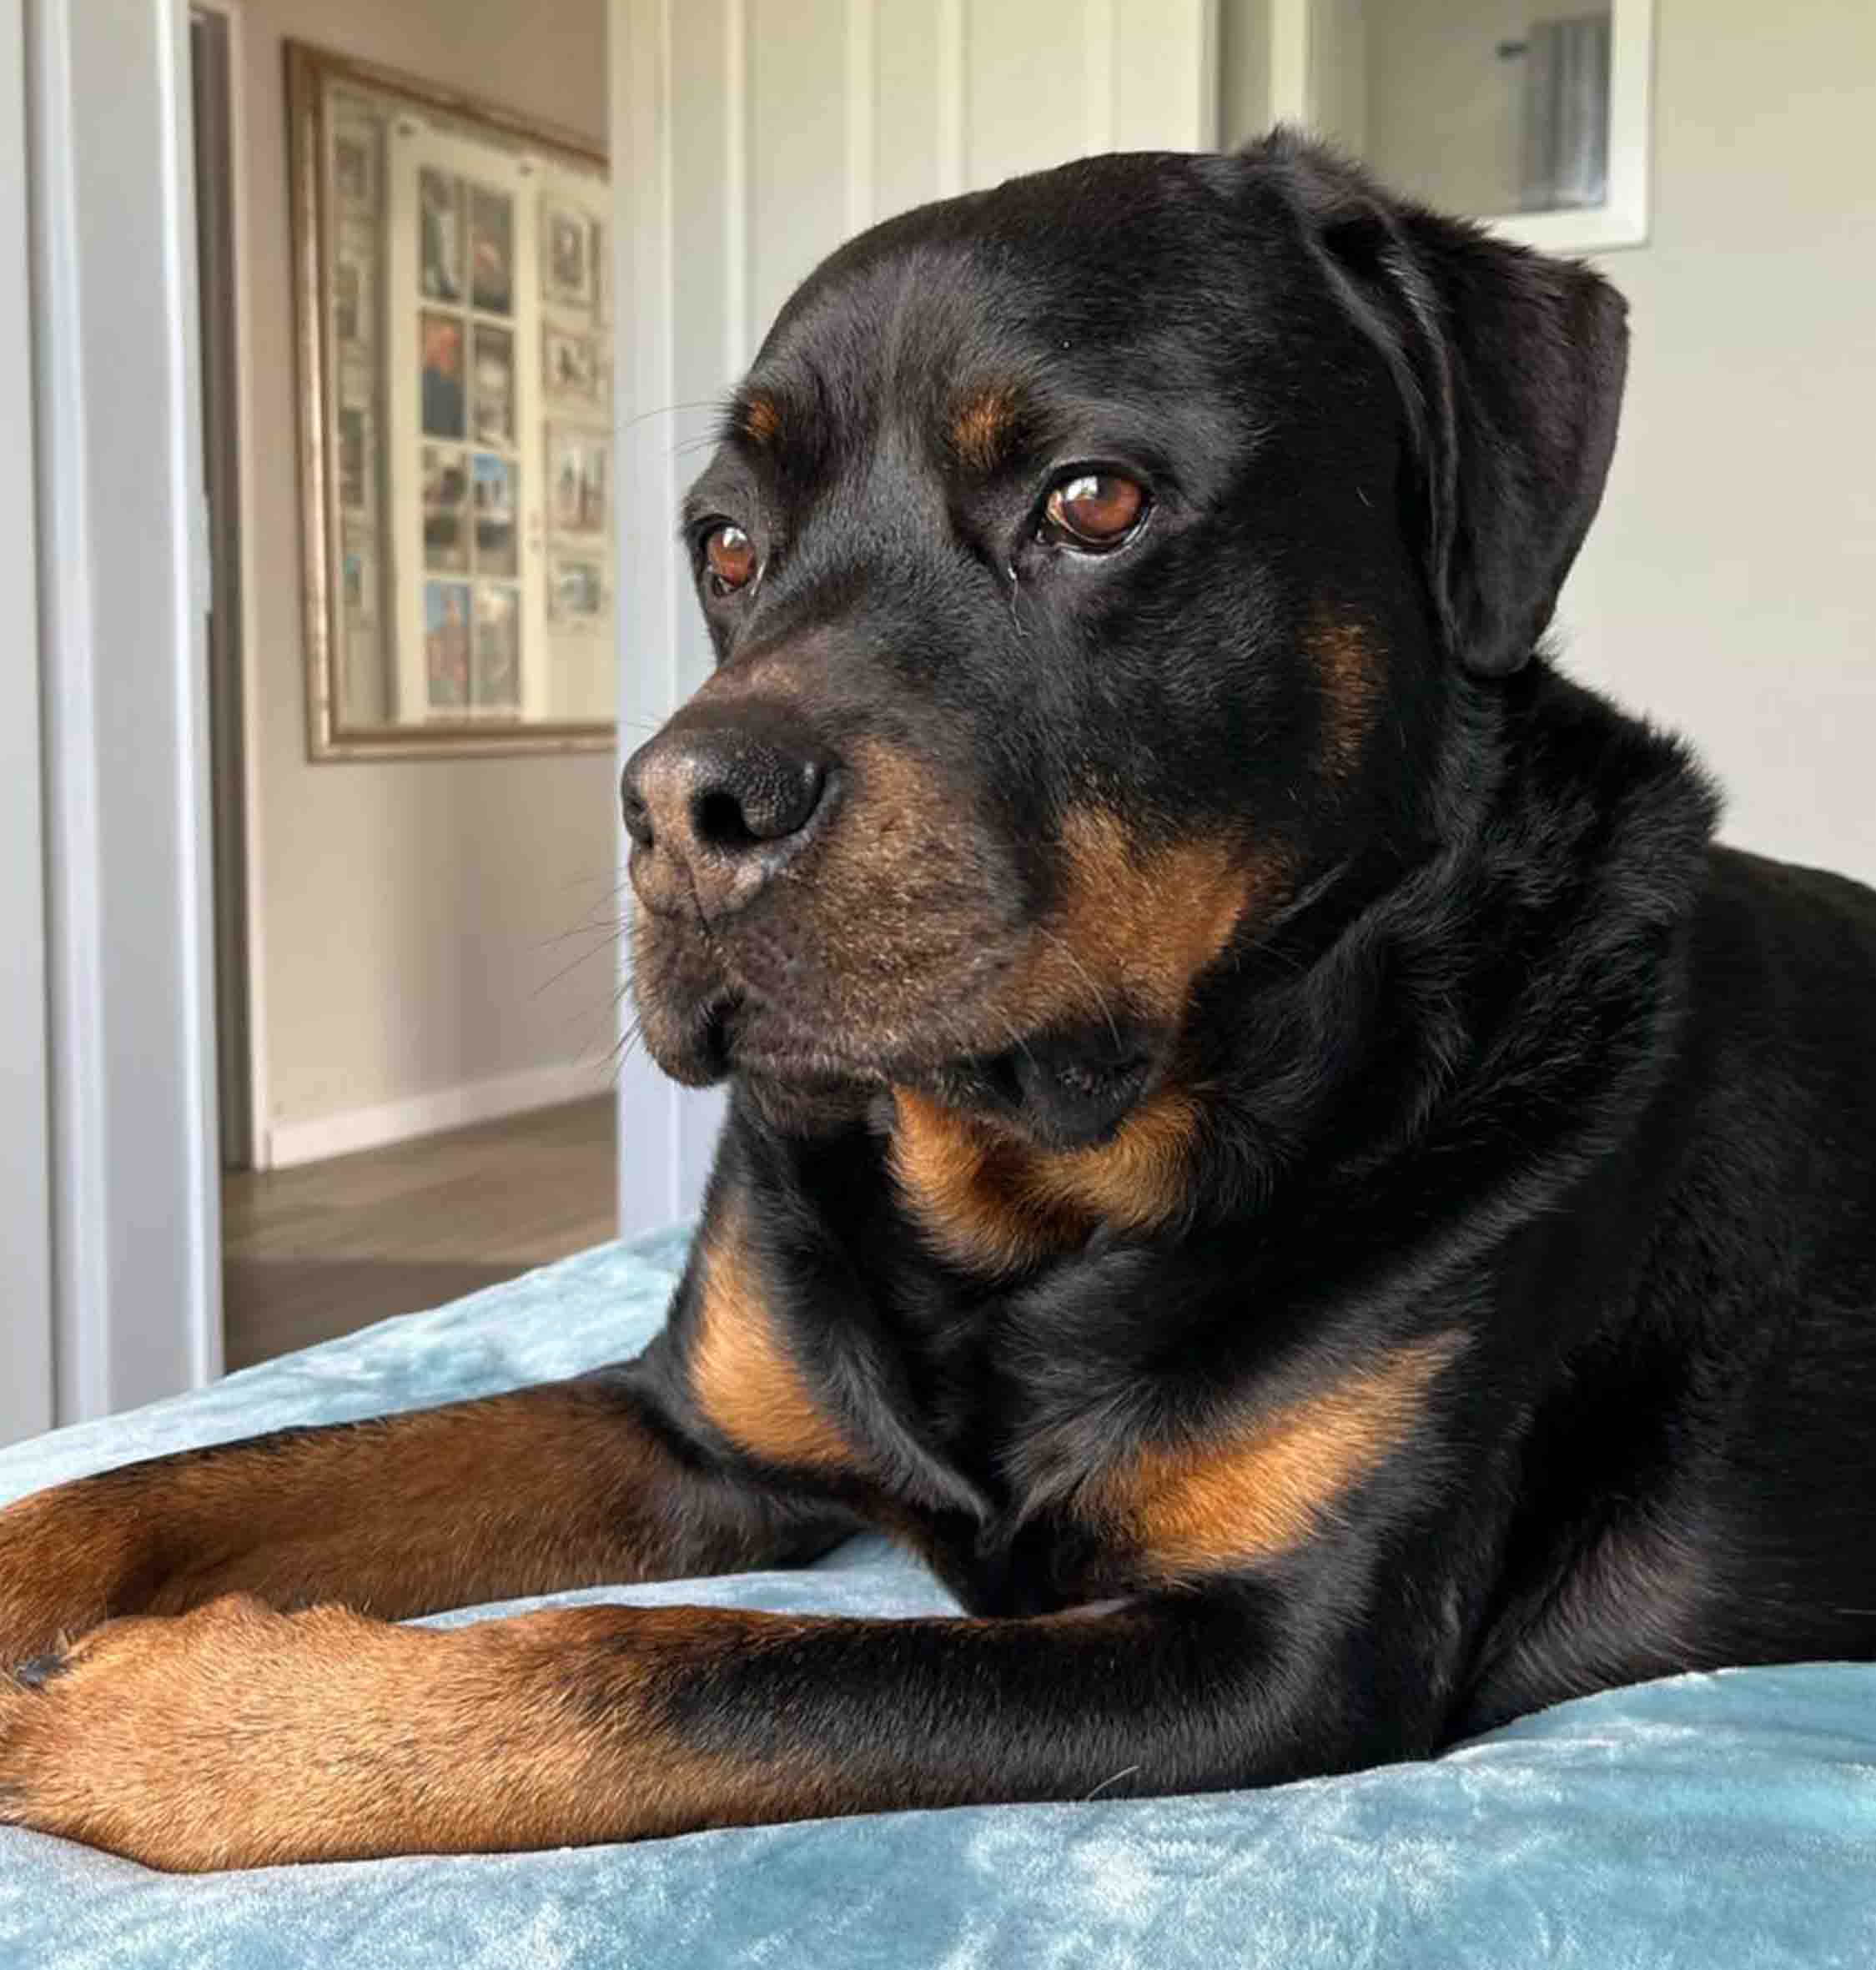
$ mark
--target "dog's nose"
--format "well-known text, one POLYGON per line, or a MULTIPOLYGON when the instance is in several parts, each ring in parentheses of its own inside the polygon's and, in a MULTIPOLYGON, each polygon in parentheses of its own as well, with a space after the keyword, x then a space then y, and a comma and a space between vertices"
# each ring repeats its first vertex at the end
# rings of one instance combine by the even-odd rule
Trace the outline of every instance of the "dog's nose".
POLYGON ((807 840, 825 805, 835 762, 804 731, 766 721, 668 728, 632 755, 621 781, 624 822, 633 845, 630 871, 635 887, 650 907, 681 907, 687 883, 707 912, 714 915, 746 904, 807 840))

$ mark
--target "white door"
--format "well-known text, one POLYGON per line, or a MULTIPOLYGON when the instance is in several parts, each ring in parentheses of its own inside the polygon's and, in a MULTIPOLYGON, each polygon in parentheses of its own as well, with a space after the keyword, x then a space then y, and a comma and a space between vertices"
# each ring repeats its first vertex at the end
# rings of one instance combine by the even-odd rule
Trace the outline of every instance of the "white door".
MULTIPOLYGON (((795 284, 847 236, 906 208, 1096 151, 1211 148, 1217 134, 1214 0, 1169 0, 1147 9, 1104 0, 1030 8, 973 0, 611 0, 612 168, 616 199, 621 546, 621 760, 704 679, 710 657, 672 531, 681 483, 696 470, 724 390, 746 366, 767 324, 795 284)), ((681 1094, 635 1051, 620 1070, 621 1226, 628 1234, 696 1209, 720 1111, 720 1095, 681 1094)))

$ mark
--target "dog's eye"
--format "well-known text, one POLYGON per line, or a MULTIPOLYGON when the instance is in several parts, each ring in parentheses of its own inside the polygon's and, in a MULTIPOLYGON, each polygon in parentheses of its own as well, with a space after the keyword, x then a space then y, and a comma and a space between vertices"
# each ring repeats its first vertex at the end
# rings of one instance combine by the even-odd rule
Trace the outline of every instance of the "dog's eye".
POLYGON ((732 523, 722 523, 715 527, 705 539, 703 551, 712 590, 717 596, 726 596, 747 585, 757 571, 758 561, 755 546, 745 530, 732 523))
POLYGON ((1117 474, 1083 471, 1066 477, 1051 490, 1045 505, 1043 538, 1097 551, 1118 546, 1131 535, 1144 516, 1148 500, 1144 488, 1133 480, 1117 474))

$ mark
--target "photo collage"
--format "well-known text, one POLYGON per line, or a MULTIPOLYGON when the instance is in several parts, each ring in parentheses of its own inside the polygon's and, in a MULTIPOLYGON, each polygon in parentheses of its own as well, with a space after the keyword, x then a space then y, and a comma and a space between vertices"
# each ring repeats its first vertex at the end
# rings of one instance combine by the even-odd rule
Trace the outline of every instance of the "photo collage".
POLYGON ((433 716, 519 716, 522 701, 521 525, 523 463, 518 445, 516 331, 515 195, 426 164, 419 168, 416 289, 423 510, 425 669, 427 706, 433 716))
POLYGON ((363 89, 334 92, 319 135, 321 507, 334 699, 348 726, 460 727, 601 721, 612 700, 612 374, 605 178, 585 161, 517 151, 511 140, 453 117, 404 114, 363 89))

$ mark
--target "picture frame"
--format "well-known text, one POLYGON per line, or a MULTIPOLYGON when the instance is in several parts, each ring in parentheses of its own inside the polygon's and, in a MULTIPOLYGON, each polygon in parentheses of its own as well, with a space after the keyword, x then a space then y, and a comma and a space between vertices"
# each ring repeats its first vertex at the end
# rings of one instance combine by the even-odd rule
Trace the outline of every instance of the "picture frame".
POLYGON ((350 210, 375 213, 378 204, 379 151, 377 133, 366 124, 343 120, 334 126, 333 142, 333 182, 340 204, 350 210))
POLYGON ((550 558, 549 608, 556 621, 574 633, 591 633, 598 629, 611 612, 611 598, 602 561, 588 555, 556 551, 550 558))
POLYGON ((544 241, 541 254, 544 299, 555 307, 592 311, 598 299, 596 256, 598 244, 591 216, 581 207, 550 198, 543 199, 542 225, 544 241))
POLYGON ((613 482, 610 339, 601 320, 607 188, 604 153, 576 134, 392 70, 289 41, 287 63, 299 379, 308 754, 314 761, 433 757, 483 752, 606 751, 615 742, 616 722, 593 717, 591 636, 610 622, 613 482), (566 490, 556 527, 548 461, 556 443, 566 490), (559 264, 549 254, 548 212, 561 217, 559 264), (564 640, 567 681, 555 684, 564 640))
POLYGON ((550 317, 543 322, 541 374, 543 392, 551 402, 592 414, 605 410, 610 396, 609 364, 603 351, 604 339, 587 329, 570 328, 550 317))
POLYGON ((340 220, 335 250, 334 276, 334 330, 343 362, 369 355, 376 344, 378 286, 376 241, 371 227, 356 217, 349 215, 340 220))
POLYGON ((548 525, 550 531, 557 537, 597 542, 606 538, 611 525, 611 448, 609 435, 588 425, 551 423, 547 426, 546 454, 548 525))

